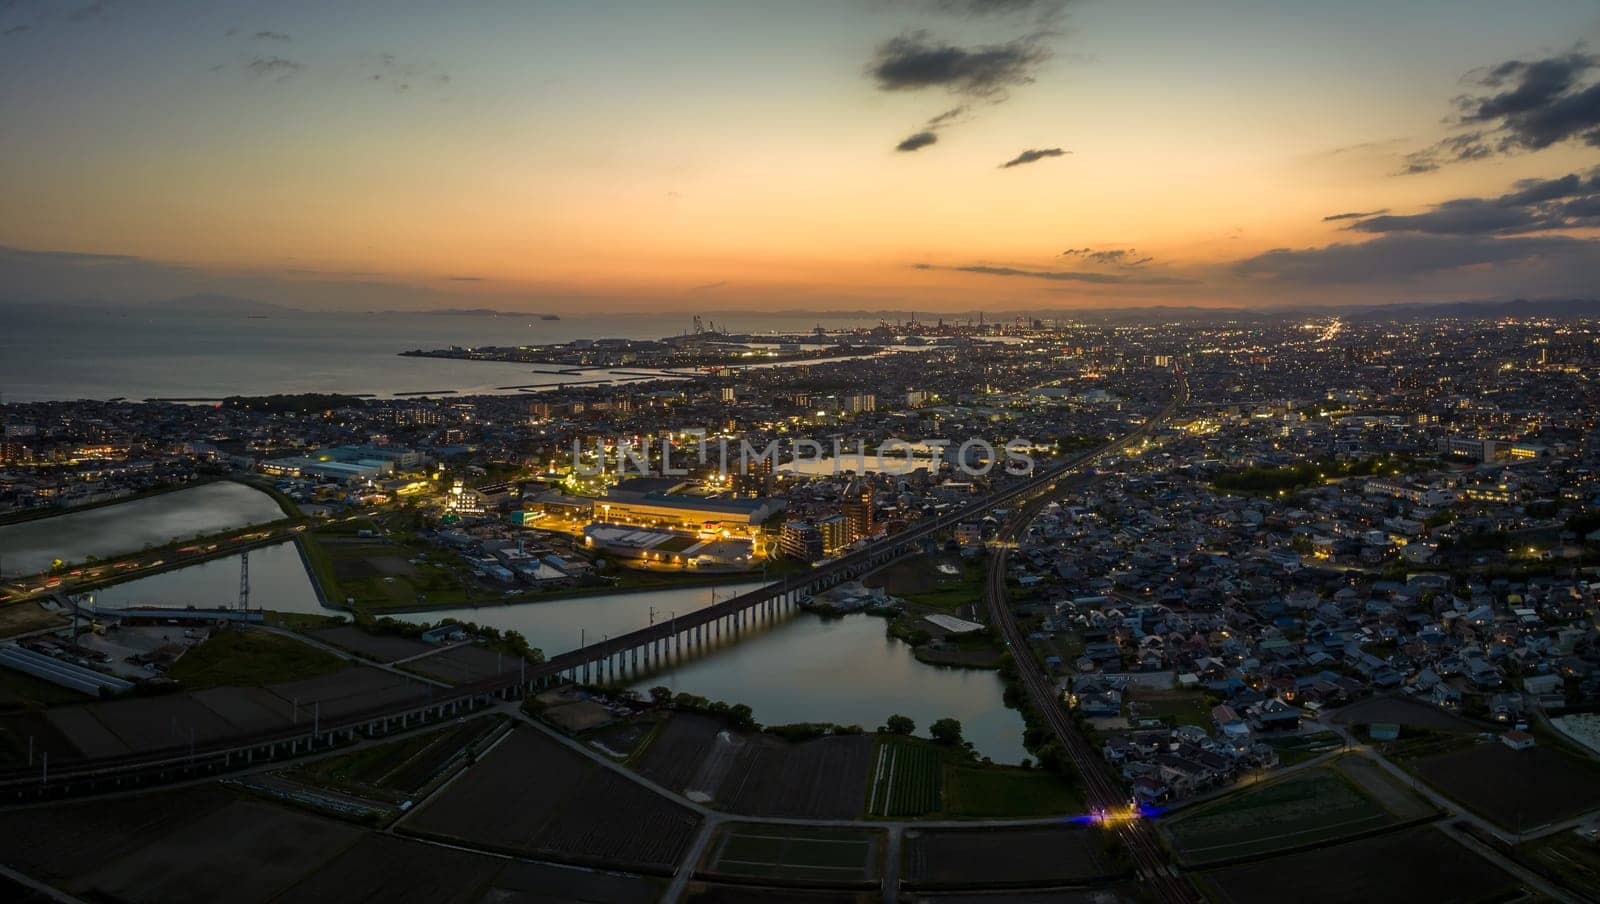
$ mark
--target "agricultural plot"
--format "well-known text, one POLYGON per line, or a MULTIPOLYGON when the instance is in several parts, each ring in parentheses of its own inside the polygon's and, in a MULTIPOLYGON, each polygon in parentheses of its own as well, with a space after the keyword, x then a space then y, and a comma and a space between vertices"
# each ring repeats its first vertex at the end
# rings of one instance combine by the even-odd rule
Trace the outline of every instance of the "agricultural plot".
POLYGON ((682 857, 700 821, 694 813, 616 773, 582 757, 534 730, 518 730, 401 824, 402 830, 449 840, 464 841, 487 849, 579 863, 603 863, 657 871, 669 871, 682 857))
POLYGON ((1530 865, 1537 871, 1594 900, 1600 900, 1600 845, 1567 830, 1518 847, 1518 859, 1530 865))
POLYGON ((883 839, 881 833, 865 829, 746 824, 729 824, 720 830, 701 869, 706 874, 753 878, 845 883, 866 882, 878 877, 883 839))
POLYGON ((609 904, 653 904, 660 899, 666 887, 662 879, 553 864, 510 860, 493 880, 491 891, 480 900, 485 904, 544 904, 557 901, 588 902, 605 902, 609 904))
POLYGON ((1114 834, 1079 824, 1064 824, 1050 826, 996 829, 934 829, 905 832, 902 880, 917 887, 948 886, 992 889, 1078 883, 1119 873, 1110 852, 1117 843, 1114 834))
POLYGON ((346 789, 383 799, 400 800, 420 790, 465 749, 480 742, 501 723, 497 718, 477 717, 448 727, 410 736, 386 743, 369 745, 342 755, 314 761, 294 770, 289 776, 305 783, 338 789, 346 789))
POLYGON ((907 740, 893 739, 881 741, 876 747, 867 803, 867 815, 872 816, 898 818, 919 816, 940 810, 942 806, 941 790, 943 766, 943 753, 930 745, 907 740))
POLYGON ((991 766, 978 767, 946 764, 942 778, 942 815, 959 818, 1027 818, 1081 814, 1089 810, 1077 789, 1053 773, 1040 769, 991 766))
POLYGON ((372 634, 352 625, 343 625, 310 632, 310 636, 324 643, 330 644, 375 661, 387 663, 429 652, 438 648, 419 639, 397 635, 372 634))
POLYGON ((1468 720, 1427 704, 1400 698, 1374 697, 1340 708, 1332 717, 1334 721, 1350 725, 1380 723, 1393 723, 1405 728, 1424 729, 1438 731, 1472 733, 1482 730, 1468 720))
POLYGON ((730 732, 718 719, 674 713, 636 760, 637 770, 663 786, 736 813, 748 815, 815 818, 852 818, 860 815, 871 759, 872 739, 866 735, 826 737, 793 745, 770 735, 730 732))
POLYGON ((1517 880, 1431 827, 1421 827, 1193 874, 1210 899, 1221 904, 1278 904, 1286 900, 1316 904, 1342 904, 1353 901, 1427 901, 1433 904, 1477 904, 1510 899, 1519 890, 1517 880))
POLYGON ((270 901, 356 841, 362 835, 361 829, 254 800, 240 799, 170 834, 144 836, 147 843, 123 857, 100 864, 86 875, 69 880, 68 887, 86 898, 145 904, 195 904, 223 900, 245 904, 270 901))
POLYGON ((479 900, 504 862, 498 858, 380 834, 368 834, 276 899, 273 904, 314 904, 318 902, 359 900, 382 901, 388 904, 469 904, 479 900))
POLYGON ((1457 751, 1410 761, 1406 766, 1428 784, 1487 819, 1514 831, 1524 831, 1571 817, 1600 807, 1600 765, 1547 745, 1517 752, 1500 743, 1480 743, 1457 751))
MULTIPOLYGON (((1367 793, 1351 778, 1332 766, 1324 766, 1263 786, 1249 788, 1216 801, 1181 810, 1159 824, 1180 859, 1187 864, 1202 864, 1270 853, 1282 849, 1326 842, 1400 823, 1401 818, 1367 793)), ((1376 784, 1380 779, 1363 771, 1362 779, 1376 784)), ((1423 814, 1408 810, 1407 819, 1423 814)))
POLYGON ((215 786, 66 804, 53 804, 0 810, 0 837, 5 839, 5 863, 33 878, 58 884, 90 872, 95 866, 129 855, 153 838, 174 834, 235 802, 235 796, 215 786))

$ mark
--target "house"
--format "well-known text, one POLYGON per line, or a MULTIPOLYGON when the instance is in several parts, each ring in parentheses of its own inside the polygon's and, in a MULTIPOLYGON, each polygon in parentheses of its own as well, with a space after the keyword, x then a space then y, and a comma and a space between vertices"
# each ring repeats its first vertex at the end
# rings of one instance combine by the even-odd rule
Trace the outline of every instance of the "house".
POLYGON ((1513 729, 1501 735, 1500 739, 1502 743, 1514 750, 1524 750, 1532 748, 1536 745, 1535 739, 1532 735, 1522 731, 1513 729))

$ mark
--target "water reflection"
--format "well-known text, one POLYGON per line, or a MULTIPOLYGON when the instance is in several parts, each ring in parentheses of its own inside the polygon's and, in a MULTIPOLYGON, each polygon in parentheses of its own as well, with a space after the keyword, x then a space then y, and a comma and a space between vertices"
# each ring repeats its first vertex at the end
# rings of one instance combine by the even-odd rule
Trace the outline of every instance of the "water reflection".
POLYGON ((54 557, 70 563, 80 563, 92 556, 99 558, 138 551, 146 547, 281 519, 285 514, 276 501, 264 492, 241 484, 223 481, 95 508, 0 527, 0 550, 4 551, 5 574, 31 574, 48 570, 54 557))

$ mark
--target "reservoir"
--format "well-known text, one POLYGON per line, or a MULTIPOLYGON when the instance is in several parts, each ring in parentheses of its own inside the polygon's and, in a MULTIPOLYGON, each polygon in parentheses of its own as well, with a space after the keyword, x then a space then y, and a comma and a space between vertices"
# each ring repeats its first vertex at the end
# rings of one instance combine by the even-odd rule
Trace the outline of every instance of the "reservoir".
POLYGON ((55 557, 79 565, 91 556, 103 559, 198 536, 274 521, 287 516, 270 495, 239 483, 220 481, 123 502, 9 525, 0 526, 0 565, 8 576, 46 572, 55 557))

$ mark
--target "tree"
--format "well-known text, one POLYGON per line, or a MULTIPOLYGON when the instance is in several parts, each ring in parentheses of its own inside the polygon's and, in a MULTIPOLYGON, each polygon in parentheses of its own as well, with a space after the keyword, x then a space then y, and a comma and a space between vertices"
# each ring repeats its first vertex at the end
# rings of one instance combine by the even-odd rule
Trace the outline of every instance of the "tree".
POLYGON ((915 730, 915 723, 911 718, 898 714, 888 716, 883 730, 890 734, 901 735, 911 735, 915 730))
POLYGON ((736 727, 746 728, 754 726, 753 711, 750 706, 743 704, 734 704, 728 708, 727 716, 736 727))
POLYGON ((652 703, 658 706, 662 706, 670 703, 673 697, 673 693, 667 686, 658 686, 651 687, 648 692, 652 703))
POLYGON ((930 734, 935 742, 950 746, 959 746, 962 742, 962 727, 960 722, 954 718, 946 717, 934 721, 930 727, 930 734))

